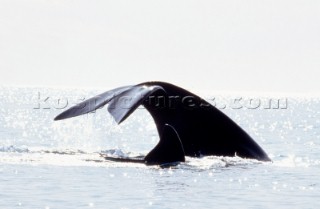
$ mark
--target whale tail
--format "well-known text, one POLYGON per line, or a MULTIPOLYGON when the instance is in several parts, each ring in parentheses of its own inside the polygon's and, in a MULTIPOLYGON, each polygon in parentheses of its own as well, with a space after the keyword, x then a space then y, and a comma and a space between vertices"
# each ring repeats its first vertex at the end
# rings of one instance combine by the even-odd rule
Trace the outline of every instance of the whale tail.
POLYGON ((168 164, 178 162, 184 162, 185 160, 185 156, 184 149, 178 134, 175 129, 171 125, 165 124, 161 134, 159 143, 156 146, 156 147, 149 152, 144 159, 145 163, 148 165, 155 165, 168 164))
POLYGON ((145 164, 155 164, 168 163, 178 161, 184 161, 184 155, 194 157, 211 155, 224 156, 234 156, 235 154, 240 157, 255 159, 263 161, 271 161, 266 153, 245 131, 226 115, 208 102, 196 95, 180 87, 164 82, 145 82, 136 85, 120 87, 110 90, 78 104, 59 114, 53 120, 60 120, 77 116, 91 112, 108 104, 107 108, 110 113, 118 124, 122 122, 141 105, 148 111, 154 120, 160 139, 159 144, 143 159, 120 159, 121 161, 132 160, 136 162, 140 162, 145 159, 145 164))

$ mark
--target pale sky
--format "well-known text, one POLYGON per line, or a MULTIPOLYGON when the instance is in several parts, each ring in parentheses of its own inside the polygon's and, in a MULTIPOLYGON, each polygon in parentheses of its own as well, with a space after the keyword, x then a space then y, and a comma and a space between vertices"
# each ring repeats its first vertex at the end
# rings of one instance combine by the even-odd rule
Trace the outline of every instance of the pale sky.
POLYGON ((176 1, 172 0, 129 0, 125 1, 119 0, 0 0, 0 85, 78 87, 104 87, 109 88, 152 80, 160 80, 174 83, 190 89, 204 89, 208 91, 309 92, 320 93, 320 1, 296 0, 252 0, 248 1, 232 0, 199 0, 195 1, 183 0, 176 1))

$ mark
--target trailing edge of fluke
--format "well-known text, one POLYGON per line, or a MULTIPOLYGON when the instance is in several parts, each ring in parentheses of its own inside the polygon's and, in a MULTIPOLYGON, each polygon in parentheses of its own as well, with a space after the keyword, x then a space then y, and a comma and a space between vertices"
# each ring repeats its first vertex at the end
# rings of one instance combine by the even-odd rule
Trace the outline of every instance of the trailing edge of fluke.
POLYGON ((159 142, 154 149, 149 152, 144 158, 114 158, 106 157, 106 159, 118 161, 131 162, 142 162, 148 165, 161 165, 165 164, 185 161, 185 156, 198 157, 210 155, 223 156, 235 156, 263 161, 270 161, 270 159, 261 147, 242 129, 233 121, 223 113, 203 99, 196 95, 184 89, 169 83, 161 82, 146 82, 135 85, 121 87, 113 89, 82 102, 77 105, 72 107, 56 116, 54 120, 61 120, 77 116, 88 113, 108 104, 108 110, 118 124, 125 120, 138 106, 143 105, 153 118, 155 122, 160 138, 159 142))

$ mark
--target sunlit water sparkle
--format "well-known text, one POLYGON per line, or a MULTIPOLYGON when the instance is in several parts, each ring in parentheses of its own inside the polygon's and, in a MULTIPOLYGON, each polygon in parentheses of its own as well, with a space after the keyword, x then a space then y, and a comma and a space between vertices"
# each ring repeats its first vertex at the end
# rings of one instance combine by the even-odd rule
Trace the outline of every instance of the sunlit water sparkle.
MULTIPOLYGON (((201 158, 187 158, 186 162, 174 167, 162 169, 156 166, 146 166, 141 164, 109 162, 100 157, 100 153, 110 153, 133 156, 147 153, 157 144, 158 136, 152 118, 145 110, 139 109, 120 126, 115 123, 105 108, 87 115, 63 121, 53 121, 54 116, 61 112, 66 100, 69 106, 83 99, 101 93, 99 90, 27 88, 6 88, 2 87, 0 93, 0 208, 180 208, 184 207, 197 208, 319 208, 320 186, 320 128, 320 99, 316 97, 303 98, 289 96, 287 109, 245 108, 240 109, 228 108, 222 110, 250 134, 266 151, 272 159, 273 163, 266 163, 234 157, 209 156, 201 158), (43 101, 48 97, 47 102, 43 101)), ((230 94, 226 99, 220 95, 220 101, 230 101, 230 94)))

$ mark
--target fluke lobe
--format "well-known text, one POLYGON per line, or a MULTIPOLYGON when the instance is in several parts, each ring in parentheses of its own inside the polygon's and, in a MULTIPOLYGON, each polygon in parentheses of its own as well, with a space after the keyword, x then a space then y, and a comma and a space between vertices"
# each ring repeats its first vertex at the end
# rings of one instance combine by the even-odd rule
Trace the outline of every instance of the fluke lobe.
POLYGON ((198 157, 209 155, 224 156, 238 156, 244 158, 256 159, 262 161, 270 161, 270 159, 261 147, 242 129, 233 121, 223 113, 203 99, 196 95, 182 88, 169 83, 161 82, 146 82, 135 85, 120 87, 98 95, 76 105, 56 116, 54 120, 59 120, 73 117, 88 113, 108 104, 108 110, 118 124, 125 120, 138 106, 143 105, 153 118, 155 122, 160 138, 159 142, 154 149, 149 152, 145 157, 140 159, 130 158, 106 158, 110 160, 130 162, 142 162, 148 165, 159 165, 185 161, 185 156, 198 157))

